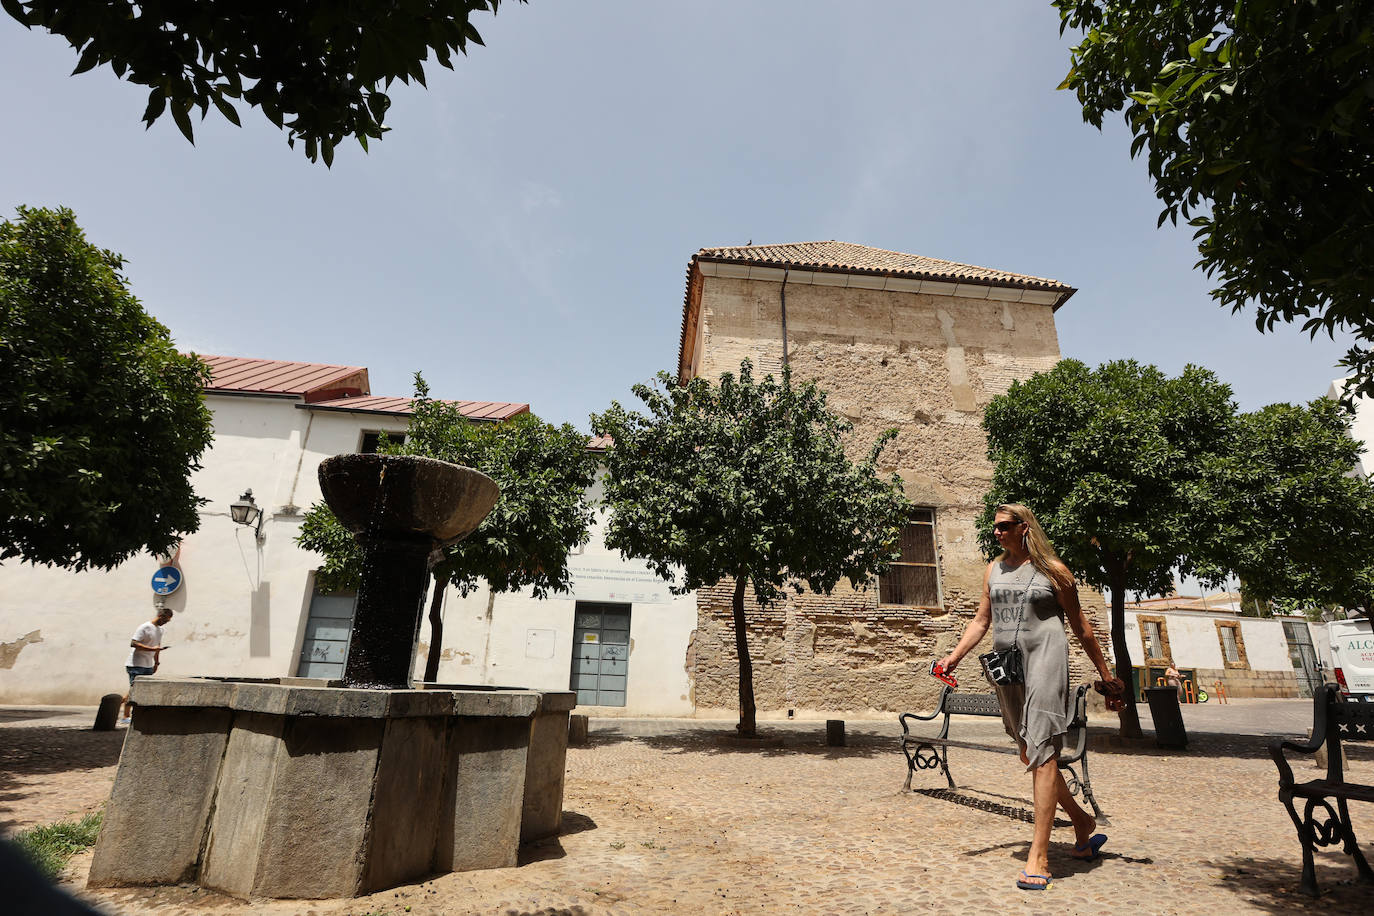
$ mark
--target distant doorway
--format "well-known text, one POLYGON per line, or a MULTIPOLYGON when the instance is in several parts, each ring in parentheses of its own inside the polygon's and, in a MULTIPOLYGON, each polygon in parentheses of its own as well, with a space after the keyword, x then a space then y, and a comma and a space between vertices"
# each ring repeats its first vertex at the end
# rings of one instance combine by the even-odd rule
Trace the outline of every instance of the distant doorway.
POLYGON ((576 602, 571 685, 577 693, 577 705, 582 706, 625 706, 628 673, 630 605, 587 602, 576 602))
POLYGON ((1308 625, 1303 622, 1283 621, 1283 630, 1288 644, 1290 659, 1297 682, 1300 697, 1312 697, 1323 681, 1317 656, 1308 625))
POLYGON ((342 679, 347 657, 356 597, 353 593, 321 593, 317 591, 312 596, 298 667, 297 676, 302 677, 342 679))

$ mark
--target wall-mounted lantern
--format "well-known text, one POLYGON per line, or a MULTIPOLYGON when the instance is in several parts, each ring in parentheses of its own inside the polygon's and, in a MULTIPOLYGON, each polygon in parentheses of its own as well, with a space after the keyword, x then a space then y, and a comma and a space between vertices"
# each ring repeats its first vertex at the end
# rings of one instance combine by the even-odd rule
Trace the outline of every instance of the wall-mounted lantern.
POLYGON ((246 526, 255 527, 255 535, 258 542, 263 540, 262 528, 263 512, 254 501, 251 487, 236 501, 230 504, 230 514, 233 521, 238 524, 246 526))

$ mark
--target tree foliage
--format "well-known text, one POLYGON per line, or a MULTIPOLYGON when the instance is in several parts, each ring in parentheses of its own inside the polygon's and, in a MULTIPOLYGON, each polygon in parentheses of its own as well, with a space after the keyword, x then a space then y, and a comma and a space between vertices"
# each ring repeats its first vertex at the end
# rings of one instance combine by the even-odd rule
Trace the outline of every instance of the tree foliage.
MULTIPOLYGON (((1206 370, 1189 366, 1179 378, 1169 379, 1158 370, 1129 361, 1110 362, 1094 370, 1075 360, 1064 360, 1049 372, 1037 374, 989 402, 984 421, 994 473, 981 528, 986 534, 996 504, 1019 501, 1031 506, 1068 567, 1083 583, 1110 590, 1112 644, 1118 677, 1131 684, 1131 653, 1125 638, 1125 592, 1165 593, 1172 585, 1174 569, 1217 579, 1214 508, 1198 498, 1205 490, 1208 470, 1227 447, 1235 408, 1229 389, 1206 370)), ((1134 693, 1130 690, 1121 716, 1123 734, 1140 735, 1134 693)))
POLYGON ((1135 0, 1054 0, 1064 29, 1080 30, 1085 37, 1072 51, 1072 66, 1061 87, 1075 90, 1086 121, 1100 128, 1107 113, 1121 110, 1133 134, 1132 157, 1144 151, 1157 196, 1165 204, 1159 220, 1185 218, 1196 228, 1201 269, 1220 280, 1213 297, 1236 312, 1254 303, 1257 327, 1268 331, 1278 322, 1301 321, 1308 332, 1352 329, 1358 342, 1344 361, 1358 373, 1354 393, 1374 393, 1374 189, 1374 4, 1323 0, 1173 0, 1146 4, 1135 0))
MULTIPOLYGON (((569 590, 571 579, 567 559, 570 550, 586 542, 593 515, 585 495, 595 478, 596 460, 587 450, 587 438, 570 425, 556 426, 524 413, 498 424, 467 420, 453 403, 432 398, 420 373, 415 374, 416 397, 406 437, 400 444, 382 439, 379 452, 425 456, 474 468, 490 476, 500 486, 501 496, 492 511, 472 534, 432 555, 430 568, 435 584, 430 616, 432 631, 426 680, 434 680, 443 639, 439 604, 444 589, 451 584, 464 596, 484 580, 495 593, 530 588, 536 598, 569 590)), ((362 549, 322 501, 308 510, 297 540, 300 545, 325 557, 316 579, 324 590, 356 588, 361 576, 362 549)))
POLYGON ((1368 536, 1370 520, 1374 518, 1374 485, 1351 472, 1358 460, 1360 444, 1348 434, 1349 418, 1332 399, 1320 398, 1303 407, 1279 403, 1240 417, 1233 446, 1221 461, 1215 490, 1233 547, 1230 565, 1242 579, 1247 600, 1274 604, 1286 612, 1340 606, 1368 613, 1374 610, 1374 540, 1368 536))
MULTIPOLYGON (((1175 571, 1213 585, 1232 573, 1243 578, 1248 600, 1272 598, 1321 603, 1349 602, 1358 595, 1359 570, 1374 566, 1374 547, 1361 528, 1374 506, 1370 484, 1349 474, 1359 447, 1346 436, 1348 420, 1336 403, 1322 398, 1305 407, 1277 404, 1251 414, 1238 414, 1229 389, 1206 370, 1189 366, 1177 379, 1131 361, 1109 362, 1094 370, 1076 360, 1064 360, 1053 370, 1016 383, 989 404, 984 419, 995 476, 986 500, 984 523, 990 523, 996 504, 1022 501, 1033 508, 1068 567, 1088 586, 1110 589, 1112 641, 1118 676, 1130 683, 1131 651, 1125 639, 1125 593, 1161 595, 1172 589, 1175 571)), ((1133 696, 1122 714, 1123 733, 1140 734, 1133 696)), ((995 547, 985 532, 985 549, 995 547)))
POLYGON ((66 39, 80 55, 74 74, 108 63, 117 76, 150 88, 143 120, 149 126, 168 111, 184 136, 193 142, 192 113, 197 108, 203 120, 212 104, 227 121, 240 125, 236 102, 259 109, 270 122, 288 131, 288 144, 302 139, 307 157, 332 163, 335 148, 345 137, 355 137, 365 150, 368 140, 381 138, 390 98, 383 90, 396 81, 425 83, 423 65, 432 51, 436 62, 452 70, 454 52, 466 54, 468 44, 484 44, 470 17, 476 12, 497 11, 501 0, 415 0, 403 3, 363 0, 341 3, 296 0, 268 5, 221 0, 131 2, 127 0, 0 0, 0 6, 27 27, 39 26, 66 39))
POLYGON ((825 394, 813 382, 795 386, 787 368, 780 382, 770 375, 757 381, 747 359, 737 376, 725 372, 717 385, 699 378, 679 387, 669 374, 659 372, 657 385, 636 384, 632 391, 644 404, 645 414, 615 405, 592 420, 595 433, 613 437, 603 498, 608 511, 606 545, 627 557, 642 558, 680 594, 730 579, 734 581, 734 619, 740 666, 741 734, 755 732, 755 709, 744 613, 744 588, 750 585, 760 606, 780 601, 788 587, 827 594, 845 577, 860 588, 894 559, 897 541, 910 510, 898 478, 882 479, 877 472, 877 457, 895 432, 884 433, 861 462, 852 462, 845 453, 843 438, 853 427, 827 409, 825 394))
POLYGON ((149 316, 124 284, 122 257, 88 242, 70 210, 20 207, 15 220, 0 222, 0 557, 75 569, 112 568, 144 548, 155 554, 169 553, 184 534, 198 529, 200 504, 188 479, 212 437, 210 416, 201 396, 209 371, 198 358, 177 353, 166 328, 149 316))

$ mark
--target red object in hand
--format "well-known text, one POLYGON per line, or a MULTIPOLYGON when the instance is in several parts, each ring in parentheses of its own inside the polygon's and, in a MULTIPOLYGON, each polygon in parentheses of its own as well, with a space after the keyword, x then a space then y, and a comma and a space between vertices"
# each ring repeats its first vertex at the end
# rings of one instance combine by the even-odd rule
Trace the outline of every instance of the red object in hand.
POLYGON ((1104 696, 1107 711, 1119 711, 1124 708, 1125 702, 1122 693, 1109 690, 1104 681, 1097 681, 1092 685, 1096 691, 1104 696))
POLYGON ((940 664, 938 660, 933 660, 930 669, 930 674, 934 677, 952 688, 958 688, 958 680, 954 675, 946 673, 944 669, 940 664))

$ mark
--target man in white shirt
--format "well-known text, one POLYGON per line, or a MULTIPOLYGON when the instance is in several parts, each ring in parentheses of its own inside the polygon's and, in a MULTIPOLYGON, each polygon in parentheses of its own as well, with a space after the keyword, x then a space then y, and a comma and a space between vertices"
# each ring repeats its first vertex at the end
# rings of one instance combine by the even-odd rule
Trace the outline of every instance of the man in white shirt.
MULTIPOLYGON (((160 662, 160 652, 167 647, 162 645, 163 627, 173 618, 173 611, 161 606, 152 620, 142 624, 134 631, 130 643, 132 649, 126 664, 130 687, 136 677, 155 674, 160 662)), ((131 704, 128 694, 125 694, 121 724, 127 724, 131 714, 131 704)))

